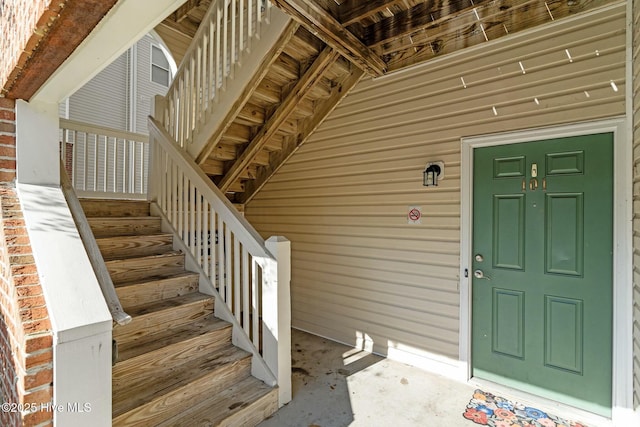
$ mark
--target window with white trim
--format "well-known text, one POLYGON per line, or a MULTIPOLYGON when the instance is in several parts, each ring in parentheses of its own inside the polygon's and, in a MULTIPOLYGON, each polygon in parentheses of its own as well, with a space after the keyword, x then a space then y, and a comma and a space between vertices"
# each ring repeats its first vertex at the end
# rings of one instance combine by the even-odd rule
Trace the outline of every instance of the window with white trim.
POLYGON ((170 69, 169 62, 164 54, 161 49, 155 46, 151 46, 152 50, 151 61, 151 80, 156 83, 168 87, 170 82, 170 69))

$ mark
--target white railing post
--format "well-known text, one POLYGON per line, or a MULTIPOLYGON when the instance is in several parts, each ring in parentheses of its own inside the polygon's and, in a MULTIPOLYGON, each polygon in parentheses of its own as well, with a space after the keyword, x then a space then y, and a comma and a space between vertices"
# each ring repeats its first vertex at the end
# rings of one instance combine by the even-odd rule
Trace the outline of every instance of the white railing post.
POLYGON ((233 343, 253 354, 251 374, 271 386, 278 384, 280 406, 291 400, 291 370, 290 252, 290 244, 284 237, 275 237, 266 242, 184 150, 180 148, 172 137, 155 118, 149 117, 150 139, 154 145, 155 159, 160 161, 157 207, 152 205, 164 219, 164 227, 175 234, 174 247, 184 252, 193 268, 201 273, 200 290, 216 297, 216 316, 233 323, 233 343))
POLYGON ((273 255, 276 261, 268 260, 263 273, 262 305, 263 311, 263 353, 265 361, 276 376, 279 388, 279 407, 289 402, 292 396, 291 385, 291 317, 290 284, 291 271, 290 258, 291 250, 290 241, 281 236, 272 236, 265 243, 267 248, 273 255))
MULTIPOLYGON (((147 182, 147 200, 152 201, 159 201, 160 185, 160 153, 156 145, 150 139, 149 148, 148 179, 147 182)), ((164 124, 164 119, 163 115, 167 106, 167 100, 164 96, 156 95, 152 104, 152 110, 150 115, 160 122, 164 124)))

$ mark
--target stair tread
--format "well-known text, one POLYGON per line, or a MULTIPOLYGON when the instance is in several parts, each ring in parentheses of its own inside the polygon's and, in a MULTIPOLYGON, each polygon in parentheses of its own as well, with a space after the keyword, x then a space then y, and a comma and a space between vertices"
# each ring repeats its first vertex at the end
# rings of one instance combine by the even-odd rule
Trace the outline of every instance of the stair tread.
MULTIPOLYGON (((241 411, 262 399, 269 399, 263 403, 264 411, 258 419, 261 420, 273 414, 277 409, 277 388, 271 387, 253 377, 249 377, 243 380, 190 408, 186 409, 174 417, 158 425, 158 427, 176 427, 185 425, 185 421, 188 420, 189 425, 208 426, 217 426, 224 420, 231 416, 235 416, 234 425, 250 426, 258 423, 241 416, 241 411)), ((255 417, 256 413, 247 415, 255 417)))
POLYGON ((141 316, 154 314, 162 311, 171 309, 179 306, 203 301, 215 298, 212 296, 197 292, 190 293, 177 297, 155 301, 145 304, 129 307, 127 313, 133 318, 141 316))
POLYGON ((160 217, 152 216, 130 216, 126 217, 115 216, 111 217, 89 217, 88 222, 93 233, 96 238, 130 235, 143 235, 156 234, 161 232, 161 221, 160 217))
MULTIPOLYGON (((162 370, 157 371, 152 378, 140 378, 127 382, 121 391, 114 387, 112 400, 114 417, 118 416, 152 401, 189 386, 197 380, 207 376, 215 376, 220 369, 236 369, 238 362, 250 358, 251 354, 234 346, 230 343, 219 350, 191 360, 177 367, 173 366, 167 366, 162 370)), ((240 373, 246 378, 250 373, 250 367, 246 373, 240 373)))
POLYGON ((131 221, 149 219, 156 219, 160 220, 160 216, 145 215, 143 216, 94 216, 86 218, 90 221, 99 221, 101 220, 118 222, 119 221, 131 221))
POLYGON ((174 236, 170 233, 165 233, 159 232, 161 233, 155 233, 148 235, 134 235, 136 234, 128 235, 107 236, 96 238, 97 243, 98 242, 115 240, 114 241, 120 240, 135 239, 142 239, 150 237, 170 237, 174 236))
POLYGON ((139 256, 135 255, 104 261, 114 284, 118 286, 122 284, 142 280, 147 280, 148 277, 159 275, 171 275, 180 273, 185 271, 185 255, 179 251, 168 251, 163 253, 157 254, 139 256))
POLYGON ((96 199, 82 198, 80 202, 87 217, 104 216, 114 216, 114 214, 118 216, 135 216, 140 214, 149 215, 150 209, 150 204, 147 200, 124 199, 96 199))
POLYGON ((165 330, 159 333, 149 335, 134 342, 132 346, 119 353, 118 362, 122 362, 176 343, 207 334, 207 333, 231 327, 230 323, 215 317, 212 313, 194 322, 165 330))
POLYGON ((141 256, 164 252, 171 247, 173 239, 173 235, 169 233, 154 233, 152 234, 144 234, 122 235, 98 237, 96 241, 102 252, 104 261, 122 258, 129 256, 141 256))
POLYGON ((119 262, 133 260, 138 259, 142 260, 143 259, 161 259, 176 256, 180 256, 184 255, 182 251, 176 250, 172 250, 157 254, 141 255, 143 256, 137 255, 126 256, 119 258, 111 259, 104 262, 107 264, 115 264, 119 262))
POLYGON ((146 277, 142 279, 137 279, 130 281, 126 282, 122 282, 115 284, 116 289, 130 286, 134 286, 143 285, 147 283, 154 282, 183 279, 187 278, 191 278, 194 276, 199 276, 198 273, 182 269, 174 273, 158 274, 151 276, 146 277))
POLYGON ((116 292, 125 311, 130 307, 140 305, 154 301, 180 296, 189 293, 197 292, 199 287, 199 274, 189 271, 183 270, 173 274, 156 274, 140 279, 136 279, 126 282, 120 282, 115 285, 116 292))

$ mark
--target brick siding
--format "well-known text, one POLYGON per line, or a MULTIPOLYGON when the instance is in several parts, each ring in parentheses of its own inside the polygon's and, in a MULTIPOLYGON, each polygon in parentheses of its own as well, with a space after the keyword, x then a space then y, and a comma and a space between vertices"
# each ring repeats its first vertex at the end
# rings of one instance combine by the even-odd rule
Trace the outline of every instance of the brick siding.
POLYGON ((20 203, 15 190, 10 184, 0 184, 0 258, 0 367, 2 374, 0 381, 0 396, 2 403, 16 404, 18 409, 27 409, 22 411, 0 411, 0 426, 43 426, 52 425, 53 413, 44 406, 51 404, 53 395, 53 360, 52 335, 50 321, 25 225, 20 203))
MULTIPOLYGON (((52 4, 51 0, 14 0, 10 2, 4 0, 0 0, 0 8, 2 12, 0 16, 0 51, 2 55, 2 61, 0 61, 0 89, 4 88, 13 81, 31 56, 42 39, 46 34, 51 23, 54 18, 53 12, 59 12, 58 6, 49 13, 44 13, 52 4)), ((64 2, 53 2, 54 5, 64 4, 64 2)))
POLYGON ((87 0, 79 1, 59 0, 55 1, 47 0, 0 0, 0 53, 2 57, 0 64, 0 95, 16 99, 29 100, 33 95, 82 42, 98 23, 118 0, 87 0))
POLYGON ((16 141, 15 130, 16 126, 15 119, 15 101, 7 98, 0 98, 0 183, 13 182, 16 176, 16 141))

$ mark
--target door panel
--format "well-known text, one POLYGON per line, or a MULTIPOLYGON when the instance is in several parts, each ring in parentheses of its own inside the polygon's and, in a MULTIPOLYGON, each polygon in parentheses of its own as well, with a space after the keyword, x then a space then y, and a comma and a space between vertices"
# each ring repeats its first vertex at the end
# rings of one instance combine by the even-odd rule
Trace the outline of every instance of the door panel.
POLYGON ((525 230, 525 200, 524 195, 520 194, 510 195, 494 195, 493 218, 493 253, 494 267, 522 270, 524 266, 525 230))
POLYGON ((612 284, 613 223, 612 134, 600 134, 474 149, 473 253, 481 256, 473 261, 473 270, 483 270, 482 278, 475 277, 472 282, 472 351, 474 376, 495 381, 608 416, 611 405, 612 284))
POLYGON ((573 371, 578 374, 582 374, 583 325, 582 308, 582 301, 573 299, 550 296, 546 296, 545 315, 545 365, 551 367, 573 371))
POLYGON ((524 326, 524 293, 512 290, 493 288, 493 308, 492 323, 493 327, 492 348, 493 352, 501 353, 505 355, 521 358, 524 358, 524 339, 525 335, 524 326))
POLYGON ((545 272, 577 276, 582 276, 583 272, 582 266, 584 258, 583 245, 584 230, 583 211, 583 195, 579 193, 563 193, 559 194, 546 194, 545 243, 546 252, 545 263, 545 272))

